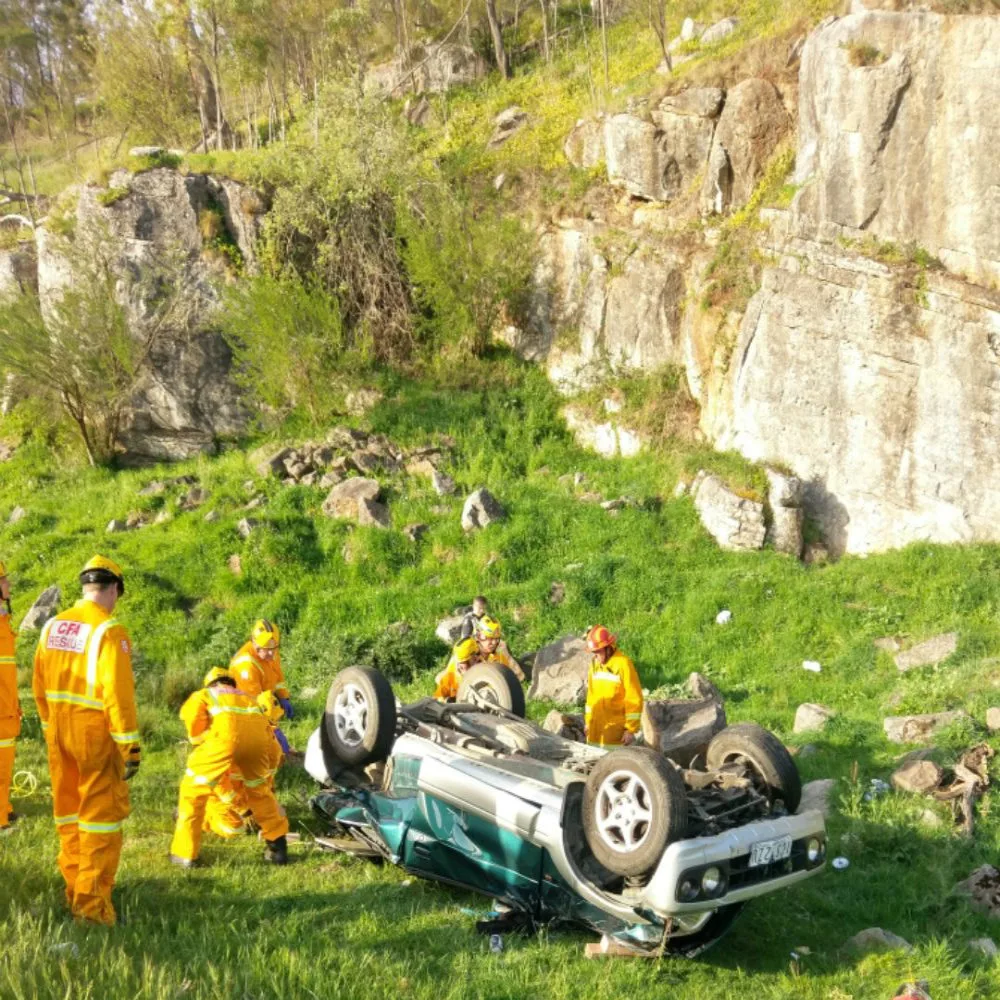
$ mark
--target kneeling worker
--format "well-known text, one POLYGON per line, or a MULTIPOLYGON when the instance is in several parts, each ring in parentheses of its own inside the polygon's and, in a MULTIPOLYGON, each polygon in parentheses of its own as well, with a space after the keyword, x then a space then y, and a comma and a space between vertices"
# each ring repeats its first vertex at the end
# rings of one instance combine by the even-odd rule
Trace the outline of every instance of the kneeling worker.
POLYGON ((287 845, 288 821, 271 788, 271 780, 281 758, 281 751, 268 720, 252 696, 236 688, 233 678, 218 668, 206 675, 207 685, 188 699, 181 713, 195 746, 187 761, 186 775, 181 781, 177 823, 170 850, 170 861, 182 867, 196 867, 207 804, 216 795, 224 799, 233 795, 232 771, 241 777, 249 809, 266 842, 265 862, 287 864, 287 845))
POLYGON ((434 694, 434 698, 447 701, 456 701, 461 683, 462 675, 474 665, 483 659, 478 643, 475 639, 470 638, 461 640, 454 648, 451 656, 444 670, 435 677, 436 687, 434 694))
POLYGON ((526 679, 524 673, 520 665, 511 653, 506 643, 502 637, 502 630, 500 622, 488 615, 484 615, 477 624, 475 636, 483 659, 487 662, 493 662, 503 665, 512 671, 523 684, 526 679))
POLYGON ((586 639, 587 647, 595 655, 588 671, 585 716, 586 739, 589 744, 599 746, 627 746, 633 744, 640 729, 643 701, 642 689, 636 669, 631 660, 616 648, 616 639, 605 626, 597 625, 588 630, 586 639))

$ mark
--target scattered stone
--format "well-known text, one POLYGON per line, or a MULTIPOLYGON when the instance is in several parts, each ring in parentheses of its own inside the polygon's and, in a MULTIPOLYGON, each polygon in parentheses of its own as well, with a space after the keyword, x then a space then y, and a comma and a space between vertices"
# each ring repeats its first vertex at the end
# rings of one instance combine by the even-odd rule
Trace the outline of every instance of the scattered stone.
POLYGON ((13 457, 16 447, 6 442, 0 441, 0 463, 7 462, 13 457))
POLYGON ((587 503, 600 503, 604 500, 602 494, 590 491, 582 494, 577 498, 582 502, 587 503))
POLYGON ((384 399, 384 393, 378 390, 370 388, 363 388, 348 393, 345 399, 345 406, 349 414, 353 416, 361 416, 368 412, 384 399))
POLYGON ((436 627, 435 634, 442 642, 451 647, 458 642, 461 636, 462 625, 464 621, 465 615, 472 608, 463 609, 461 614, 446 618, 441 620, 436 627))
POLYGON ((964 881, 954 887, 957 894, 969 897, 972 907, 976 910, 991 918, 1000 918, 1000 872, 994 866, 986 864, 977 869, 964 881))
POLYGON ((950 632, 933 637, 897 654, 894 658, 897 669, 902 672, 926 665, 936 665, 944 661, 956 651, 958 643, 958 633, 950 632))
POLYGON ((322 505, 322 513, 328 517, 357 519, 359 503, 363 500, 376 501, 381 497, 381 486, 376 480, 367 478, 351 478, 346 479, 332 487, 322 505))
POLYGON ((408 524, 403 528, 403 532, 412 542, 417 543, 428 530, 428 525, 421 523, 408 524))
POLYGON ((901 649, 901 645, 899 641, 896 637, 888 636, 875 639, 872 643, 877 650, 892 654, 897 652, 901 649))
POLYGON ((938 813, 934 809, 927 808, 922 811, 919 818, 920 823, 924 826, 930 829, 938 829, 944 826, 944 822, 938 813))
POLYGON ((257 519, 249 518, 243 518, 238 522, 237 529, 241 537, 245 539, 249 538, 252 533, 259 527, 260 523, 257 519))
POLYGON ((258 449, 251 453, 249 460, 258 475, 265 478, 270 475, 283 476, 286 468, 285 462, 293 453, 293 449, 286 446, 277 448, 271 444, 258 449))
POLYGON ((487 489, 482 488, 472 493, 466 500, 462 512, 461 521, 463 529, 467 532, 483 528, 506 517, 506 511, 487 489))
POLYGON ((986 717, 986 724, 988 729, 992 734, 1000 730, 1000 707, 992 707, 987 710, 986 717))
POLYGON ((228 558, 227 563, 230 572, 238 576, 242 575, 242 562, 240 554, 233 554, 228 558))
POLYGON ((585 729, 584 716, 577 714, 567 714, 553 708, 548 714, 543 724, 543 729, 565 739, 581 742, 585 741, 585 729))
POLYGON ((488 143, 487 149, 495 149, 504 144, 528 122, 528 114, 516 105, 506 109, 496 116, 494 120, 495 129, 488 143))
POLYGON ((873 927, 862 931, 846 942, 846 949, 862 953, 879 952, 901 950, 908 952, 912 951, 912 946, 904 939, 893 933, 877 927, 873 927))
POLYGON ((168 510, 161 510, 154 519, 154 524, 162 524, 170 521, 172 516, 168 510))
POLYGON ((929 794, 940 785, 944 775, 943 769, 936 763, 930 760, 909 760, 894 772, 891 779, 892 783, 898 790, 916 794, 929 794))
POLYGON ((831 796, 837 783, 836 779, 819 779, 807 783, 803 786, 800 804, 797 812, 801 814, 813 810, 821 812, 824 818, 828 818, 831 812, 831 796))
POLYGON ((726 17, 705 30, 700 37, 700 41, 703 46, 714 44, 727 37, 735 31, 739 24, 739 19, 735 17, 726 17))
POLYGON ((794 723, 793 732, 798 733, 823 730, 829 721, 836 717, 836 712, 822 705, 813 703, 804 703, 799 706, 796 712, 794 723))
POLYGON ((21 506, 16 506, 11 512, 8 518, 8 524, 12 525, 16 524, 22 520, 28 515, 26 509, 21 506))
POLYGON ((21 630, 30 629, 39 629, 58 612, 58 608, 61 601, 61 589, 57 584, 45 589, 35 601, 24 617, 20 626, 21 630))
POLYGON ((146 516, 143 512, 134 511, 129 513, 128 517, 126 519, 126 528, 130 530, 137 529, 145 525, 146 521, 146 516))
POLYGON ((689 485, 688 483, 682 480, 675 485, 672 495, 674 499, 679 499, 686 495, 688 491, 689 485))
POLYGON ((688 17, 683 21, 679 37, 683 43, 699 38, 707 28, 703 23, 696 22, 692 17, 688 17))
POLYGON ((266 498, 262 496, 255 496, 243 506, 243 510, 253 510, 258 509, 264 506, 266 502, 266 498))
POLYGON ((422 476, 431 479, 436 474, 437 470, 434 464, 427 457, 419 457, 421 458, 412 459, 407 463, 405 468, 407 473, 412 476, 422 476))
POLYGON ((138 491, 137 495, 141 497, 159 496, 165 493, 167 489, 167 484, 163 481, 153 481, 138 491))
POLYGON ((887 738, 892 742, 900 744, 911 743, 927 743, 938 730, 960 720, 969 718, 968 714, 961 710, 917 715, 888 717, 884 719, 884 730, 887 738))
POLYGON ((692 491, 696 509, 705 528, 723 549, 734 550, 758 550, 763 547, 766 531, 763 504, 732 492, 717 476, 701 471, 697 475, 692 491))
POLYGON ((332 429, 327 435, 327 442, 337 448, 344 450, 353 450, 367 443, 368 437, 366 433, 350 427, 339 426, 332 429))
POLYGON ((535 699, 545 699, 564 704, 583 704, 586 692, 587 675, 592 657, 583 640, 576 636, 567 636, 562 639, 541 648, 536 655, 528 697, 535 699))
POLYGON ((628 498, 622 497, 606 501, 603 501, 600 505, 604 510, 611 511, 619 511, 630 505, 628 498))
POLYGON ((105 530, 107 534, 119 533, 127 530, 128 528, 126 522, 118 519, 112 519, 108 524, 105 530))
POLYGON ((556 605, 563 603, 565 596, 565 585, 560 582, 553 582, 551 585, 548 599, 551 604, 556 605))
POLYGON ((209 512, 205 515, 204 520, 207 523, 214 523, 220 520, 221 516, 217 509, 209 512))
POLYGON ((178 506, 180 510, 185 511, 193 510, 205 503, 210 495, 208 491, 199 487, 192 487, 184 496, 178 499, 178 506))
POLYGON ((768 502, 771 514, 771 521, 768 527, 766 539, 778 551, 798 559, 802 555, 804 514, 802 508, 802 482, 796 477, 786 475, 772 468, 766 468, 766 473, 769 484, 768 502))
POLYGON ((1000 954, 1000 950, 991 938, 981 938, 969 940, 969 949, 979 952, 991 961, 995 960, 1000 954))
POLYGON ((723 609, 718 612, 715 619, 716 624, 721 625, 726 625, 730 623, 732 619, 732 612, 728 609, 723 609))
POLYGON ((320 478, 317 485, 325 489, 329 489, 343 481, 344 477, 342 474, 336 471, 328 471, 320 478))
POLYGON ((357 503, 357 520, 359 525, 386 528, 390 527, 391 522, 388 508, 383 504, 375 500, 361 499, 357 503))
POLYGON ((452 495, 458 490, 455 481, 451 477, 444 473, 434 470, 431 476, 432 484, 435 491, 441 496, 448 496, 452 495))

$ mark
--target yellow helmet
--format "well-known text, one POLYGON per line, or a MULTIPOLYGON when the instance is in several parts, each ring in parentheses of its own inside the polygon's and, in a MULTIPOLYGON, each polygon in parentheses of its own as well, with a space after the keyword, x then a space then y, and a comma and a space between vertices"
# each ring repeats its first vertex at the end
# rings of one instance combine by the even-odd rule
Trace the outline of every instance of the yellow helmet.
POLYGON ((264 691, 256 699, 258 707, 271 723, 276 724, 284 717, 284 711, 280 703, 278 698, 273 691, 264 691))
POLYGON ((454 655, 456 660, 460 663, 467 662, 475 657, 479 652, 479 647, 477 641, 472 638, 468 638, 458 643, 454 648, 454 655))
POLYGON ((502 634, 502 629, 499 621, 485 614, 476 625, 476 634, 477 638, 488 640, 491 639, 499 639, 502 634))
POLYGON ((264 649, 277 649, 280 642, 280 633, 278 627, 268 619, 260 619, 254 625, 251 634, 251 640, 256 647, 264 649))
POLYGON ((228 669, 221 667, 212 667, 205 675, 203 679, 203 687, 207 687, 221 678, 233 678, 228 669))
POLYGON ((117 582, 119 595, 125 594, 125 585, 122 570, 115 562, 101 555, 94 555, 86 564, 80 574, 80 584, 96 583, 106 585, 117 582))

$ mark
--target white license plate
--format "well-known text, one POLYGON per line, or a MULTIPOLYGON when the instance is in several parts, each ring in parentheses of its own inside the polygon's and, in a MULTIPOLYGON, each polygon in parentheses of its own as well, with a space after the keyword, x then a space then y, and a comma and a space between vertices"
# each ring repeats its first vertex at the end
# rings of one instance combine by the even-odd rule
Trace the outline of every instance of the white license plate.
POLYGON ((749 867, 756 867, 766 865, 789 858, 791 853, 792 845, 791 835, 771 840, 758 842, 752 846, 749 863, 749 867))

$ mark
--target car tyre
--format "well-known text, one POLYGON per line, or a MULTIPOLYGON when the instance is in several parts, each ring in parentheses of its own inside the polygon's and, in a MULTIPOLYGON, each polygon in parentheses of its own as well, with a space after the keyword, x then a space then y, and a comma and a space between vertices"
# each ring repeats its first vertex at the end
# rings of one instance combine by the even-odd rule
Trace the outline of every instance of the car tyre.
POLYGON ((484 699, 521 718, 525 718, 526 708, 524 691, 516 675, 504 665, 495 663, 481 663, 472 667, 463 675, 457 698, 458 702, 476 704, 477 700, 473 695, 474 691, 479 697, 478 701, 484 699))
POLYGON ((684 837, 687 829, 688 816, 686 792, 682 776, 675 766, 663 756, 648 748, 634 747, 613 750, 600 759, 587 778, 583 802, 583 822, 585 839, 596 860, 615 875, 633 877, 646 875, 654 869, 669 844, 684 837))
POLYGON ((795 813, 801 801, 801 779, 794 761, 782 742, 771 732, 754 723, 742 723, 727 727, 713 737, 707 749, 706 762, 708 770, 715 769, 729 763, 746 762, 754 774, 760 787, 773 805, 780 800, 789 814, 795 813))
POLYGON ((341 764, 351 767, 362 767, 387 759, 394 741, 396 724, 396 700, 389 682, 379 670, 363 666, 351 666, 340 672, 334 679, 329 690, 321 733, 326 754, 341 764))

